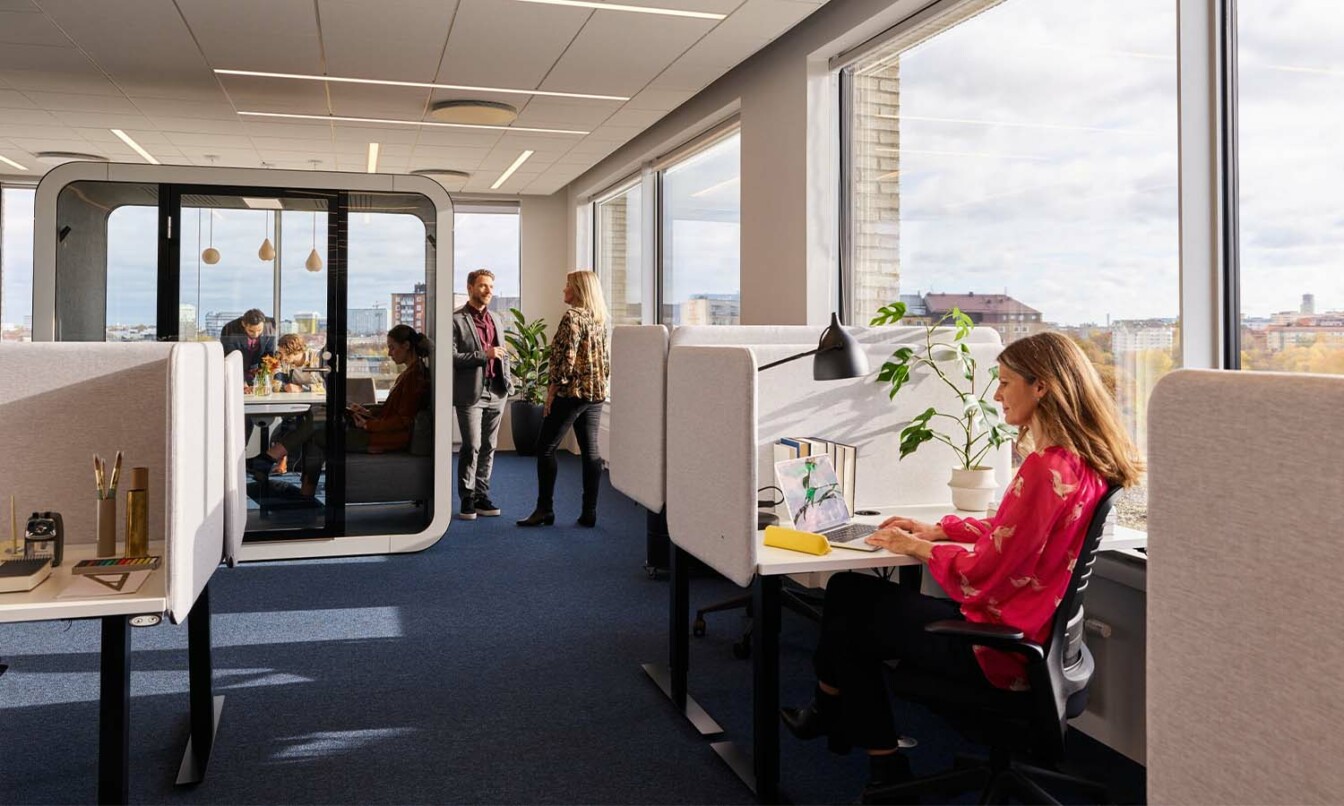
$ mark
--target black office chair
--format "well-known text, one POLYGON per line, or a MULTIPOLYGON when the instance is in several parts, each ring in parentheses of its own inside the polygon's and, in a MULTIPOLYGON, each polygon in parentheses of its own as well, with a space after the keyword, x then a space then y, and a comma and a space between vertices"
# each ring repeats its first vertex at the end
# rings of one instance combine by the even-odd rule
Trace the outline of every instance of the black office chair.
POLYGON ((1075 785, 1100 801, 1106 798, 1105 786, 1059 771, 1069 719, 1079 716, 1087 705, 1087 687, 1094 670, 1093 658, 1083 642, 1084 601, 1104 524, 1121 487, 1111 486, 1095 508, 1068 588, 1055 616, 1048 644, 1044 647, 1026 640, 1023 632, 1007 626, 948 620, 927 624, 925 630, 976 645, 1023 655, 1027 660, 1028 692, 968 687, 919 670, 901 669, 898 662, 891 663, 890 690, 900 698, 918 701, 947 717, 960 731, 990 745, 989 759, 959 759, 957 768, 941 774, 865 790, 862 803, 905 802, 921 794, 948 795, 983 787, 981 803, 1001 802, 1011 795, 1025 803, 1058 803, 1034 778, 1075 785))

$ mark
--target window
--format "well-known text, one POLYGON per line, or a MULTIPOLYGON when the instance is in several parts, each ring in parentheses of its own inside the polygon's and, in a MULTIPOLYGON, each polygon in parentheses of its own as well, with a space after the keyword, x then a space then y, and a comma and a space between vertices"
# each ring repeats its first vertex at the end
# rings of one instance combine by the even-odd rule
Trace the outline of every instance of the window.
POLYGON ((740 132, 735 130, 703 149, 665 168, 661 176, 662 216, 659 233, 661 248, 662 322, 677 325, 736 325, 740 320, 740 132))
MULTIPOLYGON (((968 0, 897 29, 890 40, 843 66, 849 140, 845 144, 848 196, 843 213, 850 245, 842 278, 851 323, 866 323, 879 306, 900 299, 917 315, 935 317, 956 306, 1012 340, 1046 329, 1063 331, 1079 342, 1114 391, 1131 435, 1142 449, 1146 444, 1146 405, 1155 381, 1180 364, 1180 330, 1176 21, 1176 0, 1002 0, 968 0)), ((1140 488, 1117 506, 1122 524, 1143 529, 1146 497, 1140 488)))
POLYGON ((601 278, 613 325, 644 323, 644 294, 642 248, 643 229, 642 223, 642 187, 638 184, 596 203, 596 253, 595 269, 601 278))
POLYGON ((20 187, 0 187, 0 314, 0 341, 30 341, 32 336, 33 224, 35 189, 20 187))
POLYGON ((1236 3, 1238 86, 1237 108, 1240 337, 1240 365, 1243 369, 1344 374, 1344 277, 1338 269, 1344 239, 1330 189, 1344 179, 1344 169, 1336 155, 1344 127, 1336 103, 1340 79, 1337 51, 1344 40, 1344 12, 1327 0, 1286 0, 1274 4, 1236 3))
MULTIPOLYGON (((463 204, 456 207, 454 239, 454 309, 466 304, 466 279, 471 271, 483 268, 495 273, 494 297, 489 307, 504 316, 506 323, 511 320, 509 308, 521 308, 521 283, 520 260, 521 244, 519 211, 517 206, 492 206, 463 204)), ((558 287, 552 291, 558 298, 562 289, 558 287)))

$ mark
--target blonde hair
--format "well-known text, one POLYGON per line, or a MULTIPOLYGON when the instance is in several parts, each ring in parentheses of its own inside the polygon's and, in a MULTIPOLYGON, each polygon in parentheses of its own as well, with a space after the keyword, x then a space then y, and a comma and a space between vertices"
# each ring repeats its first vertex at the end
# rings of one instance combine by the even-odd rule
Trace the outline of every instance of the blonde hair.
POLYGON ((1110 483, 1127 487, 1137 483, 1144 470, 1144 463, 1122 424, 1114 399, 1103 383, 1097 371, 1077 344, 1063 334, 1046 331, 1018 340, 1005 347, 998 357, 1000 365, 1023 377, 1028 383, 1042 382, 1046 390, 1038 402, 1033 422, 1041 433, 1032 434, 1030 425, 1021 429, 1018 447, 1030 451, 1039 440, 1071 450, 1110 483))
POLYGON ((567 278, 568 287, 573 291, 575 299, 574 307, 582 308, 588 310, 599 325, 605 325, 608 319, 608 312, 601 287, 600 279, 596 273, 590 270, 575 270, 568 273, 567 278))

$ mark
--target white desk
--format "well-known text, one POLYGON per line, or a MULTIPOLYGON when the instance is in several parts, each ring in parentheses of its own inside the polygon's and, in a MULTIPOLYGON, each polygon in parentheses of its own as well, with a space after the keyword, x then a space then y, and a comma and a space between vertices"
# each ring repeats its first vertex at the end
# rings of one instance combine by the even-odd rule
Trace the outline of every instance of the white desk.
MULTIPOLYGON (((56 598, 73 577, 72 568, 78 561, 96 558, 96 544, 65 545, 61 566, 53 568, 49 577, 28 592, 0 593, 0 624, 63 619, 101 619, 98 775, 98 799, 100 803, 127 803, 129 792, 130 629, 133 617, 147 617, 145 626, 157 625, 168 608, 166 593, 167 561, 162 541, 150 543, 149 553, 163 558, 159 568, 152 571, 135 593, 75 599, 56 598)), ((191 731, 176 783, 193 785, 203 779, 224 697, 213 695, 210 651, 208 585, 197 599, 188 618, 189 686, 191 709, 191 731)))
MULTIPOLYGON (((885 550, 866 552, 837 548, 822 556, 764 546, 764 531, 757 532, 757 566, 752 585, 753 751, 749 753, 731 741, 715 741, 711 746, 764 803, 779 803, 779 638, 781 615, 781 582, 784 575, 898 567, 902 568, 901 584, 917 584, 923 563, 912 556, 893 554, 885 550)), ((669 668, 666 673, 649 663, 644 669, 706 738, 723 733, 714 719, 689 696, 686 687, 688 672, 688 620, 689 602, 687 554, 672 543, 670 550, 672 627, 669 668)), ((879 515, 855 517, 856 522, 877 524, 894 514, 934 524, 949 512, 965 517, 985 517, 983 512, 956 512, 949 504, 879 508, 879 515)), ((1117 535, 1103 536, 1097 551, 1145 547, 1147 537, 1127 530, 1117 535)))
POLYGON ((274 392, 267 395, 245 395, 243 399, 245 415, 281 415, 305 412, 315 405, 325 404, 327 398, 325 392, 274 392))

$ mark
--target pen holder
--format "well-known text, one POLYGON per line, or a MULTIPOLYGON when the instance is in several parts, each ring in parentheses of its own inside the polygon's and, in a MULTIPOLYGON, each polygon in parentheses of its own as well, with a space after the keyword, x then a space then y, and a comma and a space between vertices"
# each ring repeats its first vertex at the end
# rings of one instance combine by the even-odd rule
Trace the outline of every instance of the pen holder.
POLYGON ((97 551, 97 557, 112 557, 117 555, 117 524, 116 515, 117 511, 116 498, 97 499, 97 517, 96 521, 97 551))

